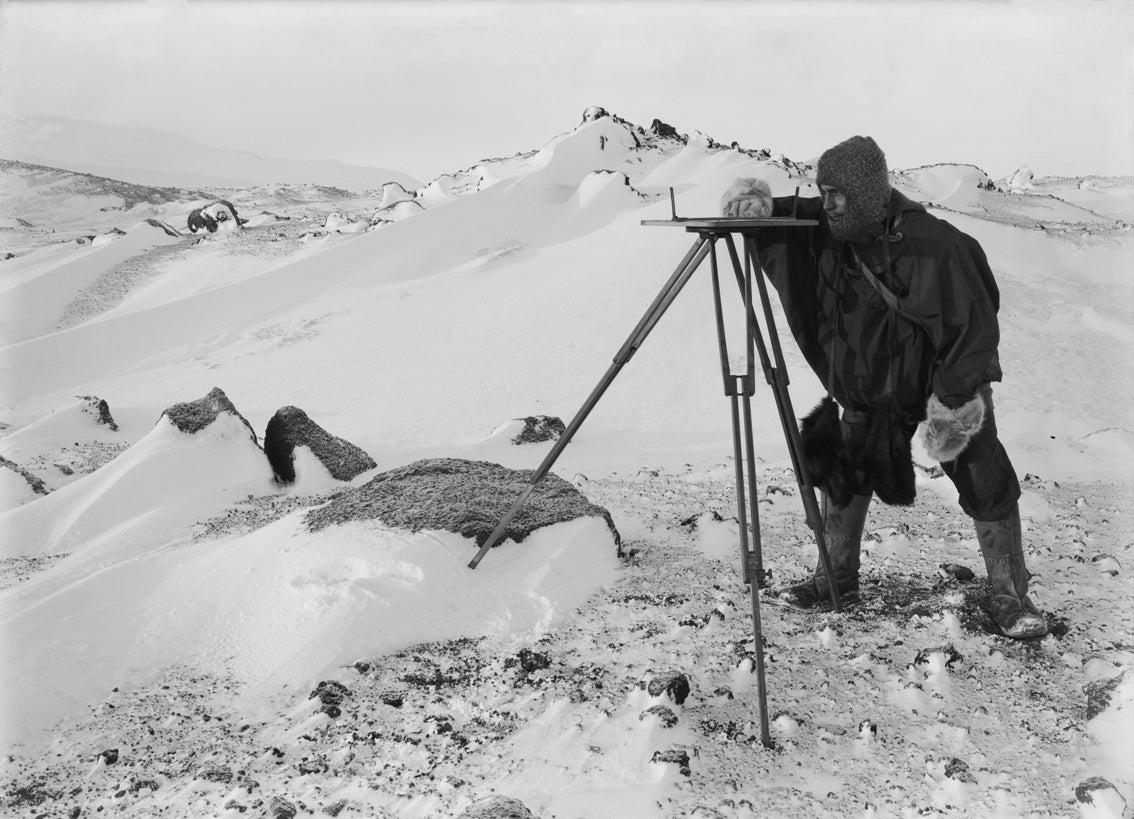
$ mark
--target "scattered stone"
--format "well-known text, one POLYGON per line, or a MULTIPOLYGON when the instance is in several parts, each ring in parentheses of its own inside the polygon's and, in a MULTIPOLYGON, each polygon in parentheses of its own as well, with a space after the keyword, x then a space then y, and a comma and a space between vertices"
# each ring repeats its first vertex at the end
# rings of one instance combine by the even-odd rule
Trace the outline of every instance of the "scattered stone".
POLYGON ((558 417, 542 415, 538 416, 529 416, 518 420, 522 421, 524 425, 523 429, 512 438, 511 442, 516 445, 521 445, 531 443, 539 443, 559 440, 566 430, 564 422, 558 417))
POLYGON ((689 755, 685 750, 679 749, 671 749, 664 751, 656 751, 651 758, 651 762, 663 764, 668 763, 676 764, 681 774, 687 777, 691 776, 690 760, 689 755))
POLYGON ((550 658, 545 654, 533 651, 525 647, 520 649, 515 657, 510 657, 505 660, 505 668, 512 668, 518 666, 524 674, 530 674, 536 671, 548 668, 551 664, 550 658))
POLYGON ((358 475, 376 467, 376 462, 361 448, 341 438, 333 436, 309 418, 303 410, 293 406, 286 406, 279 409, 269 421, 265 431, 264 448, 279 483, 292 483, 296 478, 294 466, 294 449, 299 446, 307 446, 336 480, 349 481, 358 475))
POLYGON ((323 813, 332 817, 336 817, 350 804, 344 799, 325 806, 323 810, 323 813))
POLYGON ((178 403, 168 408, 162 413, 162 417, 166 417, 183 433, 194 434, 206 428, 217 419, 222 412, 232 414, 241 420, 248 429, 254 443, 259 444, 259 439, 250 423, 238 412, 233 404, 219 387, 214 387, 205 397, 189 402, 178 403))
POLYGON ((297 808, 293 803, 283 797, 275 796, 268 801, 268 814, 271 819, 294 819, 297 813, 297 808))
POLYGON ((960 564, 950 563, 941 563, 938 572, 940 576, 946 579, 952 578, 960 582, 969 582, 975 579, 975 573, 967 567, 960 564))
POLYGON ((878 732, 877 724, 870 720, 862 720, 858 726, 858 730, 860 737, 867 739, 876 737, 878 732))
POLYGON ((654 677, 647 686, 647 692, 652 696, 660 696, 664 694, 668 696, 678 705, 682 705, 690 693, 690 685, 688 677, 682 672, 669 672, 654 677))
POLYGON ((117 763, 119 759, 119 750, 117 748, 104 750, 97 756, 103 760, 106 765, 109 765, 117 763))
POLYGON ((396 708, 400 708, 404 705, 405 695, 403 692, 397 692, 389 691, 380 694, 380 701, 387 705, 396 708))
POLYGON ((678 721, 677 715, 669 708, 663 705, 655 705, 642 712, 639 716, 639 720, 645 720, 650 717, 657 717, 661 722, 663 728, 672 728, 678 721))
POLYGON ((96 396, 86 395, 76 397, 86 402, 86 406, 82 407, 83 412, 94 415, 97 423, 108 426, 111 431, 119 432, 119 428, 111 413, 107 401, 96 396))
POLYGON ((223 764, 215 763, 208 763, 197 769, 196 777, 207 781, 223 783, 231 783, 233 777, 233 773, 231 769, 223 764))
POLYGON ((922 649, 916 655, 913 662, 913 666, 920 666, 928 663, 930 656, 934 653, 940 653, 944 655, 945 659, 945 666, 947 670, 952 670, 954 664, 963 661, 963 656, 955 649, 953 645, 949 644, 944 646, 922 649))
POLYGON ((945 770, 945 776, 959 781, 975 785, 977 781, 974 775, 970 772, 968 764, 959 758, 952 758, 946 763, 945 770))
MULTIPOLYGON (((317 531, 331 525, 351 521, 377 519, 389 525, 413 531, 444 530, 473 538, 479 546, 483 544, 519 496, 531 486, 531 470, 514 470, 489 462, 442 458, 422 460, 378 475, 362 486, 342 493, 323 506, 309 512, 305 520, 310 531, 317 531)), ((587 516, 602 516, 610 529, 621 557, 621 540, 609 511, 591 503, 571 484, 554 474, 547 474, 535 487, 527 501, 508 525, 503 537, 519 543, 538 528, 587 516)))
POLYGON ((297 766, 298 771, 301 775, 314 774, 319 774, 324 773, 329 770, 329 765, 324 759, 320 758, 302 760, 297 766))
POLYGON ((1083 687, 1087 697, 1087 720, 1093 719, 1107 709, 1115 692, 1124 678, 1124 674, 1113 678, 1093 681, 1083 687))
POLYGON ((1120 817, 1125 816, 1126 802, 1113 783, 1101 777, 1090 777, 1075 787, 1075 795, 1078 802, 1095 807, 1114 817, 1120 817))
POLYGON ((342 700, 352 695, 350 691, 345 685, 337 681, 321 681, 311 693, 308 699, 318 698, 323 705, 341 705, 342 700))
POLYGON ((471 805, 457 819, 535 819, 535 817, 527 807, 519 800, 504 796, 496 795, 478 801, 471 805))
POLYGON ((241 813, 245 813, 248 807, 238 802, 234 799, 229 799, 224 805, 224 810, 235 810, 241 813))

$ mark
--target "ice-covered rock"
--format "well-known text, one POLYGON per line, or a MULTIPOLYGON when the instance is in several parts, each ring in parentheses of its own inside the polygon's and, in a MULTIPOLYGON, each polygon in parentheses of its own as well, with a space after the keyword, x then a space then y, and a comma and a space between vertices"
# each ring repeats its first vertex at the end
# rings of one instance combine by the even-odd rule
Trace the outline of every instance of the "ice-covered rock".
POLYGON ((201 230, 205 230, 210 233, 230 231, 242 229, 243 224, 239 217, 233 204, 225 200, 217 200, 206 205, 194 209, 187 218, 187 225, 191 233, 195 234, 201 230))

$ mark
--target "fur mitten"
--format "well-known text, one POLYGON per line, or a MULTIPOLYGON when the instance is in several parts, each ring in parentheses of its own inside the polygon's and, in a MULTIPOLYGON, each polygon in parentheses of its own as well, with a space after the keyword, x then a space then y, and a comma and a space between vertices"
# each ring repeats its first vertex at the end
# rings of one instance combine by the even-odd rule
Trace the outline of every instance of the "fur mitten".
POLYGON ((882 502, 891 505, 909 506, 915 501, 916 489, 909 436, 907 432, 906 415, 893 396, 888 396, 873 409, 870 429, 863 449, 859 457, 859 467, 865 474, 875 493, 882 502))
POLYGON ((767 182, 756 178, 743 178, 735 181, 726 191, 722 197, 720 205, 722 216, 759 218, 771 216, 773 206, 771 190, 767 182))
POLYGON ((922 429, 922 440, 929 456, 940 462, 949 462, 955 460, 964 450, 983 425, 985 416, 985 408, 983 398, 978 394, 957 408, 949 408, 934 395, 929 398, 927 406, 927 416, 922 429))
POLYGON ((805 470, 812 485, 822 489, 836 506, 845 506, 852 500, 854 488, 852 469, 848 452, 844 441, 836 402, 829 396, 823 399, 801 423, 801 440, 805 470))

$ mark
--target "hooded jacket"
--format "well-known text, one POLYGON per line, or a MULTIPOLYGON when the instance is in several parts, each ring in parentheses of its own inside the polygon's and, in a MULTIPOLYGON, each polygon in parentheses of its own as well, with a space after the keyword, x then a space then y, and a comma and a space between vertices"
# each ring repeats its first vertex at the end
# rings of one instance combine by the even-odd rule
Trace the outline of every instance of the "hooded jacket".
MULTIPOLYGON (((882 237, 852 245, 831 236, 820 198, 798 199, 798 217, 819 220, 817 227, 765 227, 754 235, 762 266, 779 295, 793 335, 809 365, 842 406, 858 410, 871 409, 892 393, 902 408, 919 420, 930 393, 952 407, 968 399, 981 384, 1002 379, 997 350, 999 291, 980 243, 895 190, 891 192, 889 208, 889 265, 887 269, 882 237), (898 299, 893 311, 859 267, 860 259, 898 299)), ((773 216, 792 215, 794 198, 775 198, 773 216)))

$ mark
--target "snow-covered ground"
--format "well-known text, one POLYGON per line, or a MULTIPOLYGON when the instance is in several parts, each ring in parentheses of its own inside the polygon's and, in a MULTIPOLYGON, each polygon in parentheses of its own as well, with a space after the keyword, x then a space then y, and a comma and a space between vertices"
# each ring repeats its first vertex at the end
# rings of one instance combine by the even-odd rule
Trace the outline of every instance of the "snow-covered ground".
MULTIPOLYGON (((596 407, 554 470, 608 511, 622 536, 622 558, 601 518, 560 523, 492 551, 475 573, 466 568, 476 544, 452 532, 407 532, 370 521, 310 530, 306 513, 392 468, 436 456, 535 468, 550 444, 512 445, 513 418, 574 415, 692 240, 684 231, 638 224, 669 216, 671 186, 681 215, 713 215, 720 193, 738 176, 765 176, 777 194, 814 190, 803 162, 653 132, 591 110, 580 125, 530 152, 452 172, 417 188, 394 177, 359 194, 317 185, 204 186, 152 168, 145 187, 22 162, 0 162, 0 457, 0 638, 3 642, 0 794, 5 815, 280 816, 296 810, 345 816, 454 817, 493 793, 521 800, 537 817, 952 816, 1117 816, 1134 801, 1134 597, 1132 541, 1134 289, 1130 276, 1134 179, 1038 179, 1029 171, 998 182, 973 165, 943 164, 895 172, 894 184, 982 242, 1001 287, 1003 384, 996 386, 998 426, 1024 485, 1022 508, 1035 599, 1054 626, 1048 638, 1019 644, 992 633, 977 542, 948 482, 919 450, 919 500, 912 509, 872 508, 864 554, 865 604, 840 615, 762 608, 773 749, 760 745, 748 595, 739 580, 729 412, 721 387, 709 276, 697 274, 596 407), (260 438, 277 408, 292 405, 371 455, 379 466, 345 484, 300 449, 296 484, 282 488, 248 427, 229 414, 190 436, 162 412, 221 387, 260 438), (234 203, 244 228, 191 236, 188 213, 219 198, 234 203), (668 686, 668 673, 685 674, 690 693, 668 686)), ((772 399, 757 391, 755 441, 765 564, 776 581, 802 577, 815 558, 772 399)), ((819 398, 820 388, 785 335, 794 406, 801 414, 819 398)), ((77 141, 56 130, 42 151, 77 141)))

